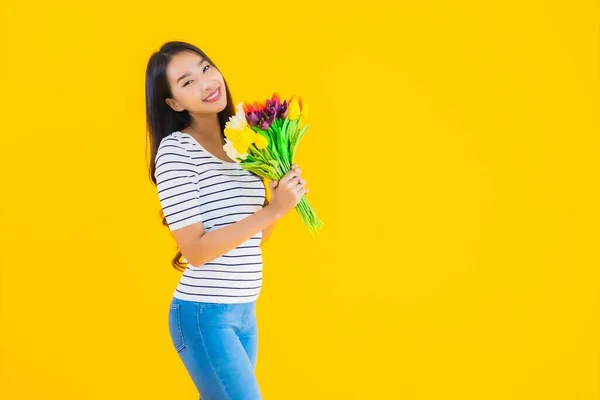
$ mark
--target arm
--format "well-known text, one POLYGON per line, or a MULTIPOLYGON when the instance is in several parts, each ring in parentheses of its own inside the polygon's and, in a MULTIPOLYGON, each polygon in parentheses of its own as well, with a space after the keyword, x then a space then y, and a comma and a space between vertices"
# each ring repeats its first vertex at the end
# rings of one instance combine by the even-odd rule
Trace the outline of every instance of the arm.
POLYGON ((270 235, 273 230, 274 226, 274 223, 273 223, 263 230, 262 236, 261 245, 265 243, 266 240, 270 235))
MULTIPOLYGON (((270 235, 274 227, 274 223, 275 225, 274 221, 273 223, 264 229, 262 231, 262 236, 261 245, 265 243, 266 240, 270 235)), ((269 200, 265 197, 265 201, 263 205, 263 207, 265 207, 269 204, 269 200)))
POLYGON ((200 194, 199 189, 195 183, 196 173, 188 167, 193 163, 191 157, 175 138, 167 138, 160 144, 155 161, 156 162, 155 175, 159 200, 168 226, 182 254, 192 267, 198 267, 228 252, 274 223, 276 219, 281 217, 280 207, 267 206, 241 220, 214 231, 206 232, 202 222, 200 194))
POLYGON ((201 222, 197 222, 171 232, 182 254, 189 262, 191 267, 198 267, 228 252, 249 239, 258 232, 273 224, 281 215, 272 207, 265 207, 245 218, 219 229, 209 232, 205 232, 201 222))

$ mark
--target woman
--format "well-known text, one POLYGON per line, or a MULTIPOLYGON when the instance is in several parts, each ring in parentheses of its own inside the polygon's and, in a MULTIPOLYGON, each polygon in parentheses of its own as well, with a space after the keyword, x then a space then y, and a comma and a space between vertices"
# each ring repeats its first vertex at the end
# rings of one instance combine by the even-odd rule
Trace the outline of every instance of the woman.
POLYGON ((275 222, 296 206, 301 197, 308 191, 296 165, 279 181, 270 182, 271 202, 267 201, 265 184, 260 177, 244 169, 228 156, 223 148, 225 123, 236 113, 231 94, 223 76, 206 54, 193 45, 182 42, 168 42, 149 58, 146 74, 146 101, 147 123, 151 147, 150 178, 157 188, 164 223, 169 229, 179 250, 171 264, 183 273, 170 301, 168 325, 173 344, 200 394, 200 400, 253 400, 262 398, 255 375, 257 352, 257 325, 255 308, 262 284, 262 251, 260 246, 272 229, 275 222))

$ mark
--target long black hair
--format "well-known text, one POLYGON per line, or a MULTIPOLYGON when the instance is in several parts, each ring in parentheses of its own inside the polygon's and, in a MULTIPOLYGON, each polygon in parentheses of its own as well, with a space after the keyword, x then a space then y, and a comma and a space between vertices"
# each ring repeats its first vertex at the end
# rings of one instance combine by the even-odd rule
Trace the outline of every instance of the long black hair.
MULTIPOLYGON (((192 51, 204 58, 211 66, 218 69, 211 59, 200 49, 192 44, 180 41, 170 41, 163 44, 159 50, 152 54, 147 64, 145 82, 147 141, 146 145, 150 144, 149 177, 153 185, 157 185, 155 174, 155 160, 159 145, 162 139, 175 131, 180 131, 187 127, 191 121, 190 113, 186 110, 179 112, 173 110, 164 100, 172 96, 166 73, 168 64, 175 55, 183 51, 192 51)), ((236 113, 236 108, 229 88, 224 77, 227 105, 218 115, 220 126, 222 144, 226 143, 224 132, 226 122, 236 113)), ((172 266, 179 271, 185 270, 186 266, 182 259, 182 254, 179 250, 172 260, 172 266)), ((162 207, 158 213, 164 226, 168 226, 162 207)), ((265 205, 269 203, 265 198, 265 205)), ((149 153, 146 146, 146 155, 149 153)))

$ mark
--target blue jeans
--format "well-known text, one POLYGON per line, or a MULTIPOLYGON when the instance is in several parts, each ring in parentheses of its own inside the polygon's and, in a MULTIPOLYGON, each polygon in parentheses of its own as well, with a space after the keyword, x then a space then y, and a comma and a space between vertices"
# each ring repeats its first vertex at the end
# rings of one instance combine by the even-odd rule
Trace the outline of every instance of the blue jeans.
POLYGON ((191 377, 200 395, 200 400, 257 400, 262 398, 255 373, 258 345, 256 310, 256 302, 236 304, 222 303, 209 303, 183 300, 173 297, 169 306, 168 323, 172 343, 191 377))

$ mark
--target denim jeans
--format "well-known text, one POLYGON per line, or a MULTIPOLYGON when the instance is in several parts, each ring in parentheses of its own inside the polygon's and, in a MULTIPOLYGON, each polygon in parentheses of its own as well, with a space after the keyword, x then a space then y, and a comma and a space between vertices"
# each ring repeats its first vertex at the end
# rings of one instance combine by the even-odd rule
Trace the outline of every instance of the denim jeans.
POLYGON ((256 312, 256 300, 249 303, 232 304, 226 303, 209 303, 183 300, 173 297, 169 306, 168 323, 172 343, 195 385, 200 395, 200 400, 257 400, 262 398, 255 373, 258 345, 256 312))

